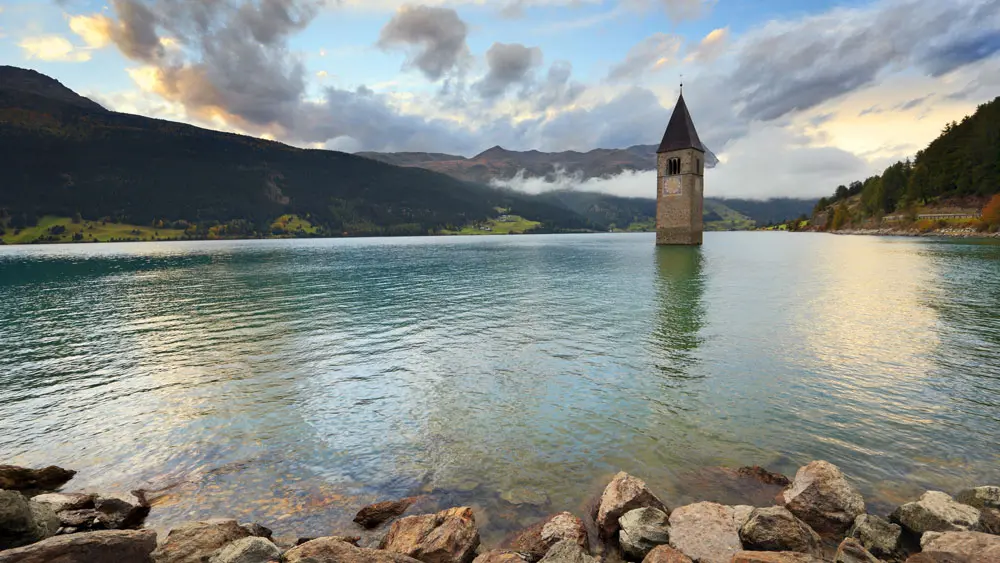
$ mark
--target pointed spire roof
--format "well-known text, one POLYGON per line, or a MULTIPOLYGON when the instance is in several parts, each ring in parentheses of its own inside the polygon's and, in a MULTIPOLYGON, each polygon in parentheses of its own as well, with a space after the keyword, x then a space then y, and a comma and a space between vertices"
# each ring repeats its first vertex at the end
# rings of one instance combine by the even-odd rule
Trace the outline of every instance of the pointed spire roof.
POLYGON ((673 112, 662 140, 657 152, 660 153, 677 150, 693 148, 704 152, 704 148, 697 133, 683 97, 683 93, 681 93, 673 112))

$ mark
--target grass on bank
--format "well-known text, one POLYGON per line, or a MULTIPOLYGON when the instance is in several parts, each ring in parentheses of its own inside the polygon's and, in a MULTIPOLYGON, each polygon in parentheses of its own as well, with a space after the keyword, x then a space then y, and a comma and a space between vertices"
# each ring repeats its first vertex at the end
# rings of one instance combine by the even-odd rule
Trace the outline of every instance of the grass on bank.
POLYGON ((444 234, 471 235, 488 235, 521 234, 531 230, 540 226, 541 222, 529 220, 517 215, 507 215, 499 218, 464 226, 460 231, 444 231, 444 234))
POLYGON ((147 241, 180 239, 185 234, 183 230, 86 220, 75 223, 68 217, 45 216, 40 218, 37 225, 17 231, 8 226, 4 235, 0 236, 0 240, 7 244, 27 244, 35 242, 60 243, 83 242, 147 241))

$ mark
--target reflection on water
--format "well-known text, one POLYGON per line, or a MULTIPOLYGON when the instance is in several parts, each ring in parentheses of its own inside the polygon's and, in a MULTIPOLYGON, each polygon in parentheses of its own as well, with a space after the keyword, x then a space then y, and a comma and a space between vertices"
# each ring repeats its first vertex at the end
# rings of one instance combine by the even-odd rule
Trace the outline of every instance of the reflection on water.
POLYGON ((589 495, 621 468, 642 476, 673 505, 696 499, 764 503, 771 492, 742 489, 721 466, 762 464, 787 473, 813 458, 831 458, 856 480, 878 511, 924 488, 952 489, 998 479, 1000 414, 1000 245, 767 233, 711 233, 702 248, 655 248, 649 235, 614 235, 160 243, 0 248, 0 460, 27 465, 59 464, 81 470, 73 487, 122 492, 141 487, 158 491, 151 523, 163 527, 188 518, 225 515, 258 520, 283 532, 307 535, 353 530, 350 520, 359 505, 388 497, 428 493, 425 508, 457 503, 474 505, 489 541, 552 510, 581 511, 589 495))
POLYGON ((657 368, 668 378, 690 378, 689 368, 698 361, 695 352, 701 343, 700 331, 703 326, 705 313, 702 301, 704 290, 704 281, 702 277, 702 253, 700 248, 684 247, 657 247, 655 251, 656 261, 656 320, 652 334, 656 345, 656 351, 663 359, 657 363, 657 368))

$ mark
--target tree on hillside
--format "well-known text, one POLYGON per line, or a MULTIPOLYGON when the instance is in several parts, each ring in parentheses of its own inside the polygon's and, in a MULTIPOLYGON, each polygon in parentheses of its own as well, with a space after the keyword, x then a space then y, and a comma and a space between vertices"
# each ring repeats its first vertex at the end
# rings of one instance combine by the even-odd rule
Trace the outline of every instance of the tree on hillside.
POLYGON ((839 185, 835 191, 835 196, 834 194, 835 199, 840 200, 846 199, 850 195, 847 186, 839 185))
POLYGON ((849 218, 849 215, 847 207, 845 203, 841 202, 836 209, 831 222, 830 229, 834 231, 839 230, 846 224, 849 218))
POLYGON ((865 180, 861 194, 862 204, 865 212, 870 216, 875 216, 882 213, 884 197, 882 186, 881 177, 877 176, 872 176, 865 180))
MULTIPOLYGON (((918 163, 912 169, 907 182, 906 191, 902 201, 907 204, 921 204, 925 203, 929 194, 929 173, 926 165, 922 163, 918 163)), ((918 161, 921 155, 918 152, 918 161)))

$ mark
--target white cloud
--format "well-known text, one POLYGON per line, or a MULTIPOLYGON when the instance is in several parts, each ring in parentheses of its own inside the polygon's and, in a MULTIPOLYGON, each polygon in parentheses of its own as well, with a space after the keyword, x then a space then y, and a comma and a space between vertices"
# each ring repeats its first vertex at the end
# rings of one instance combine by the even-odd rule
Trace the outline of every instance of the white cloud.
POLYGON ((90 60, 91 56, 90 52, 76 48, 71 42, 62 36, 54 35, 45 35, 43 36, 27 37, 18 43, 27 59, 36 59, 46 61, 73 62, 82 62, 90 60))
POLYGON ((685 59, 685 62, 689 62, 710 63, 717 59, 726 49, 728 45, 730 35, 728 27, 715 29, 706 35, 691 51, 685 59))

